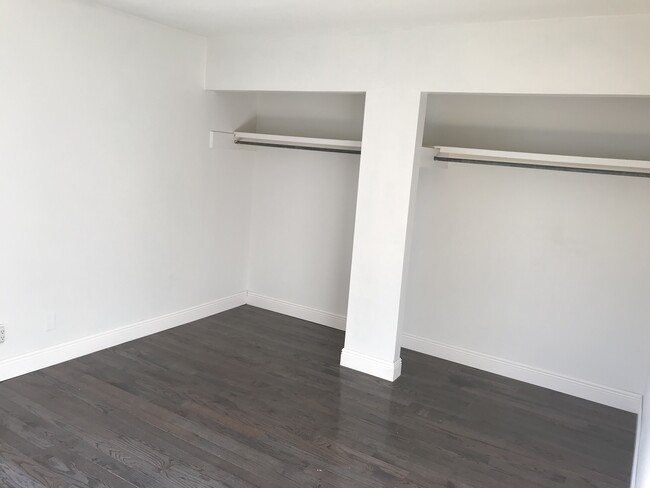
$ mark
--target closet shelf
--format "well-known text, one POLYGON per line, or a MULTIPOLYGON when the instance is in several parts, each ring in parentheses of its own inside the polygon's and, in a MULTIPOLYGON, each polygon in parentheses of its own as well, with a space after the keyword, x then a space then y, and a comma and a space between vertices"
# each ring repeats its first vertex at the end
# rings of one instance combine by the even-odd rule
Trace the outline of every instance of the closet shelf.
POLYGON ((222 135, 232 136, 234 144, 269 147, 295 149, 328 152, 355 154, 361 154, 361 141, 352 140, 291 136, 237 131, 232 132, 213 130, 210 133, 210 148, 214 147, 215 141, 215 136, 222 135))
POLYGON ((289 136, 233 131, 234 141, 236 144, 295 149, 318 151, 355 154, 360 154, 361 150, 361 141, 320 138, 289 136))
POLYGON ((433 160, 446 162, 489 165, 508 166, 565 171, 581 172, 642 177, 650 177, 650 161, 582 157, 559 155, 502 151, 451 147, 433 147, 433 160))

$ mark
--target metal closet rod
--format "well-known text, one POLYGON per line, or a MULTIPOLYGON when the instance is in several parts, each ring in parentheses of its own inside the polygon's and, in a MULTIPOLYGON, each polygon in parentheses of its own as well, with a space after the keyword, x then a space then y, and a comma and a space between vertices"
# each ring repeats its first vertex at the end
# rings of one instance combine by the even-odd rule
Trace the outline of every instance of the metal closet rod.
POLYGON ((222 131, 211 131, 211 141, 213 134, 218 133, 232 135, 234 144, 254 146, 279 148, 294 149, 323 152, 351 154, 361 154, 361 141, 339 139, 293 136, 237 131, 230 132, 222 131))
POLYGON ((243 141, 237 141, 236 139, 235 144, 255 146, 266 147, 293 149, 312 151, 335 153, 354 154, 361 154, 360 150, 339 149, 322 147, 293 145, 274 143, 251 142, 243 141))
POLYGON ((443 147, 434 147, 434 161, 494 166, 502 166, 532 169, 609 175, 635 177, 650 178, 650 161, 607 159, 527 153, 443 147))
POLYGON ((433 160, 444 162, 448 162, 470 164, 494 166, 515 167, 520 168, 569 172, 599 174, 620 176, 637 177, 650 178, 650 173, 626 171, 620 171, 601 169, 569 167, 531 164, 494 161, 489 161, 474 159, 463 159, 442 157, 436 156, 433 160))
MULTIPOLYGON (((529 169, 539 169, 555 171, 587 173, 620 176, 650 178, 650 161, 584 157, 533 153, 526 153, 468 148, 445 147, 422 148, 434 151, 432 158, 436 161, 494 166, 505 166, 529 169)), ((234 143, 243 145, 350 154, 361 154, 361 141, 281 135, 236 131, 231 132, 221 131, 211 131, 211 136, 216 133, 232 135, 234 143)))

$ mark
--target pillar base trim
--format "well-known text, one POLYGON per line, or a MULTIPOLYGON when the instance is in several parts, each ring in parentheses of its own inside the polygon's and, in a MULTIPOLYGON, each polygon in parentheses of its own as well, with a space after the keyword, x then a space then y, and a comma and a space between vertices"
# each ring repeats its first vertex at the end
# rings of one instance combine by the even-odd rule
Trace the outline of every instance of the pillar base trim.
POLYGON ((393 362, 380 359, 373 357, 344 348, 341 354, 341 366, 358 371, 383 379, 393 382, 401 375, 402 361, 400 358, 393 362))

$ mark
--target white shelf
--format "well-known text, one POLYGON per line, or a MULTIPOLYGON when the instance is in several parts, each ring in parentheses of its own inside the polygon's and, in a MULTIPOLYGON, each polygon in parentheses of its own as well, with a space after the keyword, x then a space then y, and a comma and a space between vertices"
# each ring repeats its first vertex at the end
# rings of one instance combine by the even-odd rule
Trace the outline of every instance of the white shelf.
POLYGON ((628 174, 632 176, 650 176, 650 161, 615 159, 582 157, 559 155, 502 151, 449 147, 433 147, 434 160, 441 161, 482 164, 489 164, 524 167, 537 167, 562 170, 572 170, 590 172, 599 172, 613 174, 628 174))
POLYGON ((300 149, 360 154, 362 141, 319 138, 291 136, 278 135, 244 132, 233 132, 234 142, 239 144, 274 147, 300 149))

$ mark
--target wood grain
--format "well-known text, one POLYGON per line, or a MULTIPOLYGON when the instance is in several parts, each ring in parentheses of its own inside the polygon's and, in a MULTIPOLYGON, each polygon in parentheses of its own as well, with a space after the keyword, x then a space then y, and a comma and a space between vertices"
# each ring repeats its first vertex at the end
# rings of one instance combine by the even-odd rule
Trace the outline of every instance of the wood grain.
POLYGON ((522 488, 527 487, 628 488, 637 418, 631 414, 410 351, 403 351, 403 375, 393 384, 338 366, 344 333, 246 305, 191 324, 122 345, 0 384, 0 487, 184 488, 213 487, 252 488, 357 487, 522 488))

